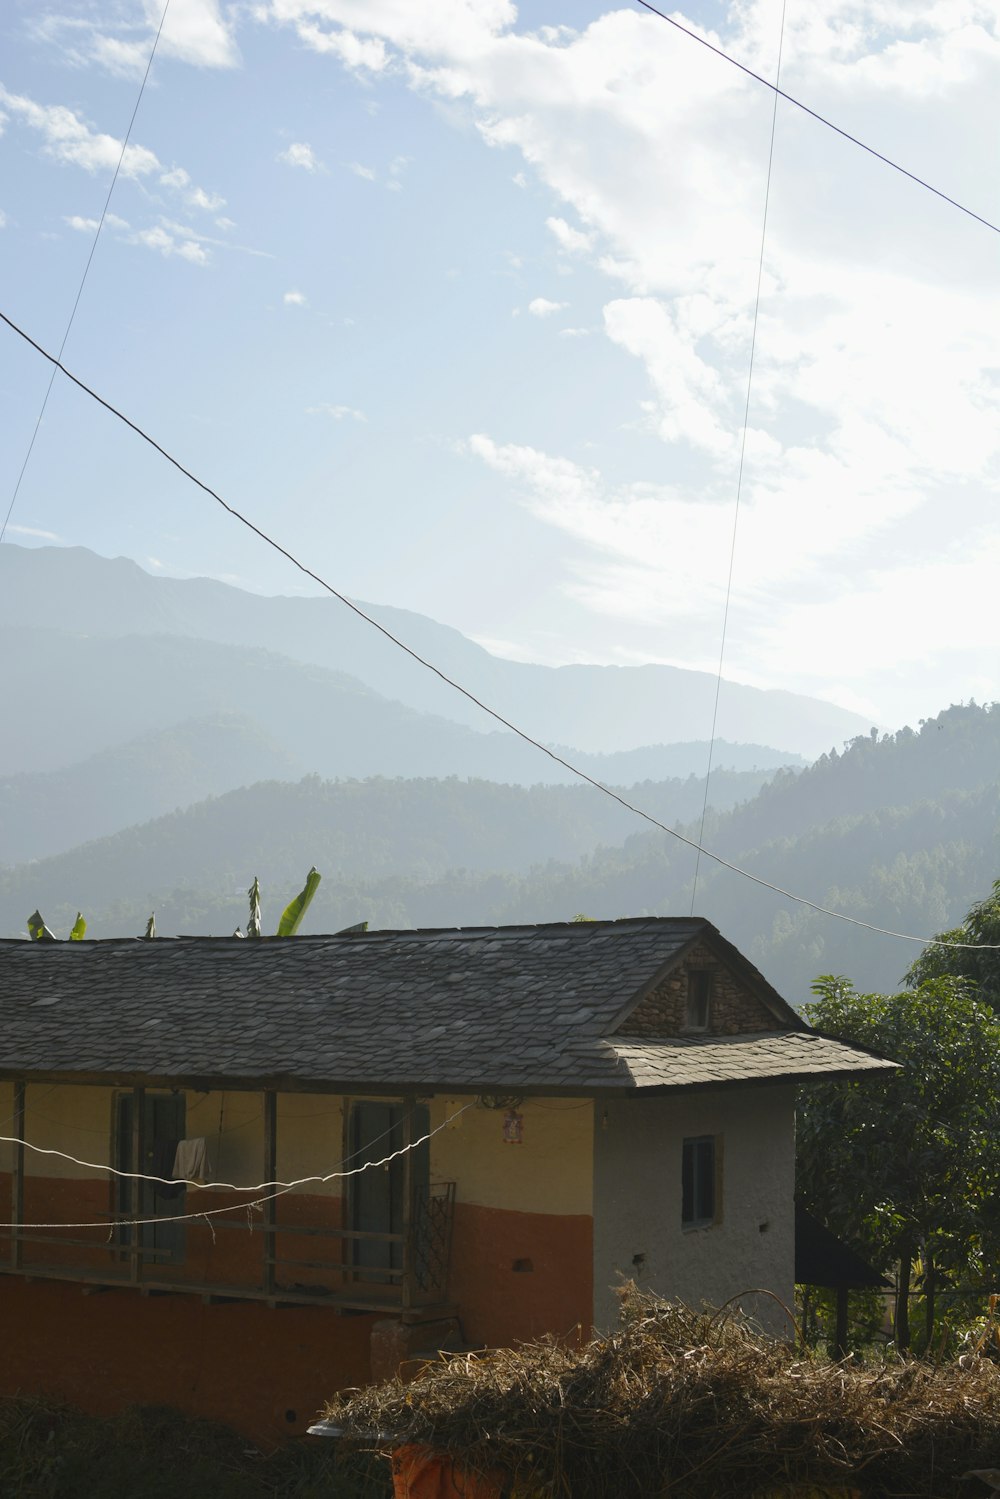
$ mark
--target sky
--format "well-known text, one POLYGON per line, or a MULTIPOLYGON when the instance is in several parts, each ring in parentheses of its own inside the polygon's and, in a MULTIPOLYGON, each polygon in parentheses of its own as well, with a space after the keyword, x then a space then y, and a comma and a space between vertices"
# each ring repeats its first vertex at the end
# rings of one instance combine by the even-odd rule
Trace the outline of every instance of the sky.
MULTIPOLYGON (((995 599, 1000 560, 1000 237, 780 100, 764 231, 773 94, 638 5, 494 0, 172 0, 63 358, 68 366, 344 593, 429 614, 513 659, 718 667, 732 560, 723 674, 736 681, 820 695, 895 729, 960 700, 1000 698, 995 599), (748 404, 748 376, 759 267, 762 284, 748 404)), ((784 89, 995 223, 1000 223, 1000 12, 974 0, 785 0, 704 1, 670 14, 767 77, 784 89)), ((0 308, 53 353, 63 338, 162 13, 162 0, 8 0, 0 12, 0 308)), ((170 576, 209 575, 267 594, 306 591, 303 578, 59 376, 6 531, 8 543, 82 545, 170 576)), ((49 379, 48 365, 0 327, 0 512, 9 504, 49 379)))

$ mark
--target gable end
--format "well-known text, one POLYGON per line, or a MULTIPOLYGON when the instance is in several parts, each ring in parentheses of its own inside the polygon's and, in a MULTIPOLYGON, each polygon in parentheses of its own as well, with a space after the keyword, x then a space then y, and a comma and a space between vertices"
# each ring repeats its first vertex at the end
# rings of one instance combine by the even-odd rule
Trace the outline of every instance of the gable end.
POLYGON ((617 1034, 651 1039, 677 1037, 699 1033, 710 1035, 738 1035, 773 1031, 787 1027, 764 1002, 726 966, 708 943, 699 941, 687 949, 682 960, 647 993, 633 1011, 621 1020, 617 1034), (707 1026, 695 1030, 689 1025, 688 999, 690 978, 693 973, 709 973, 710 993, 707 1026))

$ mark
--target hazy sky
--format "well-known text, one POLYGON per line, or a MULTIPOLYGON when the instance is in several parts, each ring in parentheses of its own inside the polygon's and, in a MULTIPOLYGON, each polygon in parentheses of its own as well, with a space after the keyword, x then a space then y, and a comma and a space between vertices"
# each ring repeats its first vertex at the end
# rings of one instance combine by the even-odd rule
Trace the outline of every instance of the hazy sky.
MULTIPOLYGON (((67 363, 345 592, 430 613, 504 654, 547 662, 659 660, 714 670, 718 656, 740 448, 772 102, 768 92, 637 6, 490 0, 174 0, 65 356, 67 363)), ((1000 697, 996 586, 1000 562, 1000 238, 780 103, 726 662, 734 679, 825 695, 894 728, 959 699, 1000 697)), ((59 346, 162 7, 161 0, 8 0, 0 12, 0 305, 50 349, 59 346)), ((1000 223, 1000 12, 984 0, 787 0, 782 87, 1000 223)), ((59 379, 8 531, 10 541, 76 543, 174 574, 206 573, 266 592, 297 592, 301 579, 78 393, 59 379)), ((6 510, 49 370, 5 329, 0 332, 0 502, 6 510)), ((781 0, 708 1, 681 14, 755 69, 775 74, 781 0)))

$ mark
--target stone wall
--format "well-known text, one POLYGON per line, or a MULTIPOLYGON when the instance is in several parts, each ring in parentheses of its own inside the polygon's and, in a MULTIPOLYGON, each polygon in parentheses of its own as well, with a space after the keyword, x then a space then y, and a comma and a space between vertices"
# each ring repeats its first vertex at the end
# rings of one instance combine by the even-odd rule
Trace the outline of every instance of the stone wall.
POLYGON ((781 1024, 761 1000, 754 995, 725 968, 708 945, 698 943, 687 957, 655 990, 650 993, 620 1027, 619 1034, 650 1038, 691 1034, 686 1025, 688 975, 693 969, 712 973, 712 990, 707 1034, 731 1035, 779 1029, 781 1024))

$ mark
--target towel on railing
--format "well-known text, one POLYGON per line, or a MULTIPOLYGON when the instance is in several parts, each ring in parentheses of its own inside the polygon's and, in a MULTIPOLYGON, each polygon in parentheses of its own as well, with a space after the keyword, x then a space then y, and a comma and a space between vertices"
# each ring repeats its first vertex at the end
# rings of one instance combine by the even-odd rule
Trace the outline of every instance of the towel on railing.
POLYGON ((204 1180, 211 1175, 211 1165, 208 1157, 205 1137, 196 1137, 180 1140, 177 1144, 171 1175, 176 1179, 199 1182, 204 1180))

